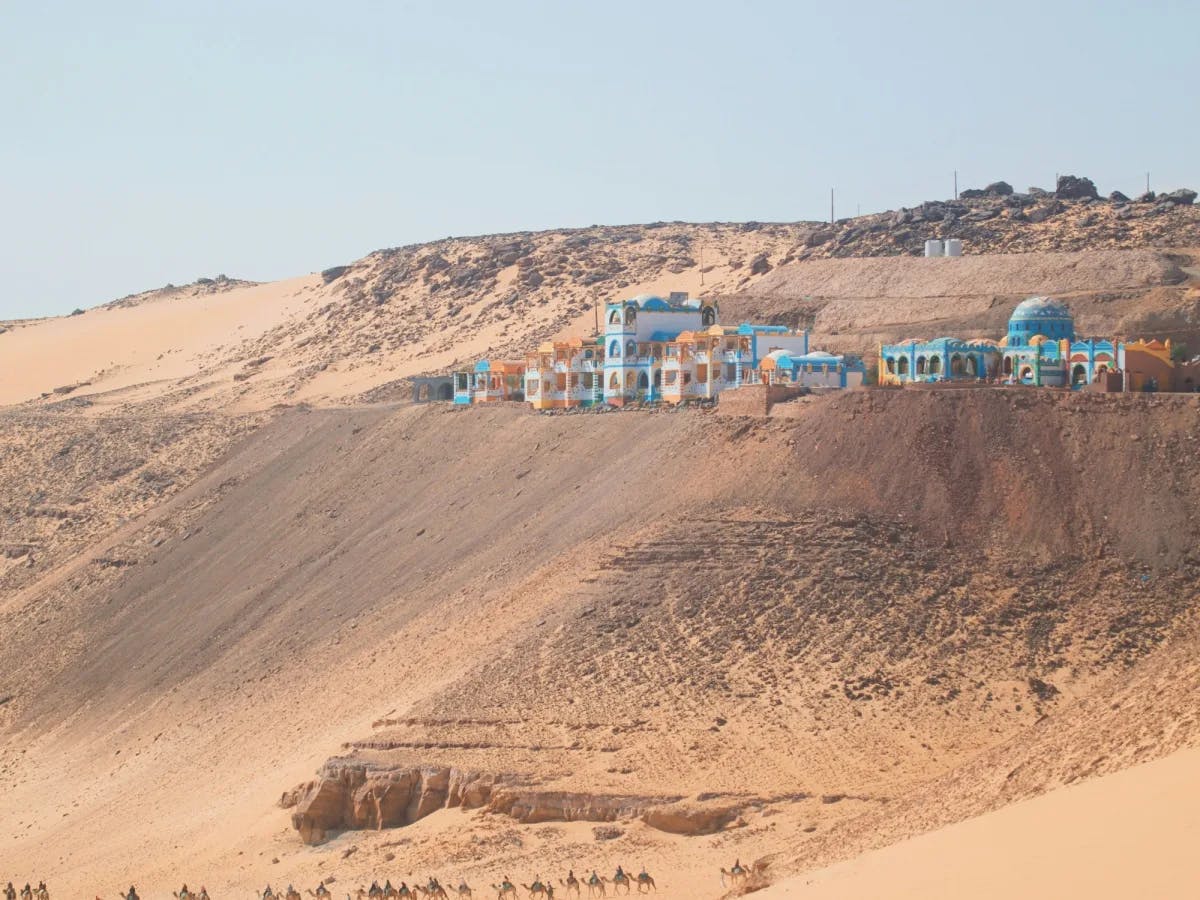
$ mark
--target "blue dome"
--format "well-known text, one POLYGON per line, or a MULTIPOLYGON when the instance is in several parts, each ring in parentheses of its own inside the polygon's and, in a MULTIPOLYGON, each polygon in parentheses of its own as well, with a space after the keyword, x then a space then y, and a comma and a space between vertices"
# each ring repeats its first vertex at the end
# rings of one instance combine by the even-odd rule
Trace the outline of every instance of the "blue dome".
POLYGON ((1031 339, 1038 335, 1053 341, 1074 339, 1074 326, 1073 317, 1069 309, 1065 304, 1043 296, 1027 298, 1017 305, 1009 319, 1008 330, 1008 347, 1029 346, 1031 339))
POLYGON ((1030 297, 1017 305, 1012 314, 1011 319, 1023 319, 1071 318, 1070 310, 1066 305, 1058 302, 1049 297, 1030 297))

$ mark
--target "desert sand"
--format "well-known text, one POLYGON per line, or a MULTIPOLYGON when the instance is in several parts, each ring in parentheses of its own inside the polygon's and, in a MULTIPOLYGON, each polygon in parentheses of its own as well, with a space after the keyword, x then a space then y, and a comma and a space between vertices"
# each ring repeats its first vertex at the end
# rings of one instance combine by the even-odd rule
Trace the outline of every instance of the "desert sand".
POLYGON ((1071 786, 844 862, 779 883, 757 894, 764 898, 802 897, 817 900, 847 900, 870 897, 909 898, 1015 898, 1086 897, 1098 900, 1134 897, 1187 898, 1200 893, 1200 867, 1195 850, 1200 837, 1200 750, 1191 749, 1080 785, 1071 786))

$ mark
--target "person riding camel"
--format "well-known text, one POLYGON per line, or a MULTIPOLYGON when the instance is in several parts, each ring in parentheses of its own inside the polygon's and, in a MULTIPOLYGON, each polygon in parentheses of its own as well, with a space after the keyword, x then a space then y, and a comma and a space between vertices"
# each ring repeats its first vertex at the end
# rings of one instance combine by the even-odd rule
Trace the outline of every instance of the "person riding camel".
POLYGON ((7 883, 7 884, 3 892, 4 900, 16 900, 16 895, 17 893, 11 881, 7 883))
POLYGON ((136 892, 135 887, 131 885, 127 894, 120 895, 126 900, 140 900, 136 892))

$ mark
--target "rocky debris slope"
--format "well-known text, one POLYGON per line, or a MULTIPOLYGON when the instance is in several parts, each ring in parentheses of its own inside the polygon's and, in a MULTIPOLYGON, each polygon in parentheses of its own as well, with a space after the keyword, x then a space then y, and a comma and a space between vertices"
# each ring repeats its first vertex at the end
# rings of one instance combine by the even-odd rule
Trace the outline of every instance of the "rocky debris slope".
POLYGON ((184 301, 202 296, 235 290, 255 285, 257 282, 234 278, 221 274, 212 278, 202 277, 189 284, 181 285, 168 284, 163 287, 133 294, 106 303, 100 308, 109 309, 133 308, 151 302, 162 300, 175 301, 184 301))

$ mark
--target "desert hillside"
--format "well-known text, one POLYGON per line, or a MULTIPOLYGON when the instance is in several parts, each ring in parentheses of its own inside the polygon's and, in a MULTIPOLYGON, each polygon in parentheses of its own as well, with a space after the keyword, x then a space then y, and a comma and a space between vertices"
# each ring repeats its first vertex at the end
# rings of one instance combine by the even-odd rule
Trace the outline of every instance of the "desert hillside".
POLYGON ((663 223, 454 238, 375 252, 307 276, 257 285, 224 277, 146 292, 58 319, 0 323, 0 403, 52 406, 66 400, 108 408, 131 405, 158 410, 263 410, 277 403, 357 403, 409 397, 407 377, 465 366, 482 357, 520 355, 551 335, 587 332, 595 326, 597 304, 614 296, 681 290, 721 299, 726 322, 752 317, 812 328, 816 345, 839 351, 867 352, 879 341, 953 333, 998 335, 1011 308, 1027 295, 1053 293, 1070 300, 1086 333, 1157 337, 1200 346, 1200 294, 1192 284, 1200 269, 1200 213, 1187 192, 1142 201, 993 191, 985 196, 943 201, 833 223, 663 223), (965 242, 963 259, 920 259, 927 237, 957 237, 965 242))
POLYGON ((754 860, 777 891, 901 878, 880 848, 914 847, 905 860, 986 843, 988 829, 1023 829, 1040 808, 1076 816, 1075 793, 1189 764, 1200 736, 1197 587, 1200 570, 1200 403, 1190 396, 1109 396, 998 389, 860 391, 795 400, 758 419, 698 409, 541 416, 517 405, 462 409, 408 404, 408 376, 522 351, 546 336, 591 328, 597 302, 646 290, 715 295, 728 322, 750 317, 811 327, 816 345, 863 352, 882 339, 999 333, 1014 303, 1035 292, 1068 299, 1084 332, 1167 337, 1200 348, 1200 214, 1186 195, 1139 201, 992 189, 974 195, 836 223, 655 224, 462 238, 387 250, 312 274, 261 285, 224 277, 137 294, 61 318, 0 324, 0 881, 51 880, 55 896, 110 896, 133 881, 148 900, 187 881, 221 899, 288 883, 349 893, 374 878, 468 880, 478 890, 499 877, 649 867, 668 896, 723 897, 719 867, 754 860), (966 257, 920 259, 924 237, 962 237, 966 257))
MULTIPOLYGON (((1053 786, 1047 768, 1094 749, 1099 711, 1141 677, 1133 698, 1193 696, 1195 665, 1163 691, 1159 668, 1194 652, 1197 480, 1188 463, 1200 434, 1192 400, 1127 401, 967 391, 954 393, 851 394, 812 404, 796 419, 748 420, 698 413, 547 417, 512 409, 378 408, 279 411, 196 478, 128 521, 98 555, 84 555, 6 594, 2 771, 15 820, 2 853, 81 888, 95 871, 166 888, 183 863, 224 892, 269 879, 358 881, 397 865, 443 870, 447 859, 477 882, 492 871, 644 856, 679 884, 702 875, 697 897, 724 856, 776 854, 778 867, 837 859, 832 849, 926 828, 999 805, 1010 789, 989 753, 1009 764, 1017 747, 1033 780, 1018 797, 1053 786), (430 812, 408 828, 362 833, 371 809, 350 797, 313 807, 318 769, 336 791, 364 787, 398 810, 389 827, 430 812), (472 785, 484 817, 436 805, 439 770, 472 785), (560 819, 616 820, 613 841, 596 841, 590 825, 560 819), (292 817, 330 833, 307 848, 292 817), (939 784, 939 806, 908 800, 939 784), (1039 436, 1014 452, 1016 434, 1039 436)), ((1165 700, 1103 729, 1112 748, 1133 728, 1136 761, 1194 742, 1196 719, 1165 700)), ((58 457, 48 454, 23 470, 29 486, 45 482, 58 457)), ((78 471, 59 475, 65 491, 91 482, 78 471)), ((43 433, 73 440, 52 412, 43 433)))

